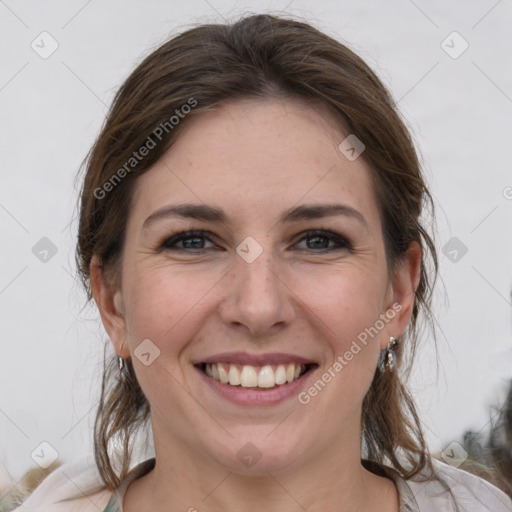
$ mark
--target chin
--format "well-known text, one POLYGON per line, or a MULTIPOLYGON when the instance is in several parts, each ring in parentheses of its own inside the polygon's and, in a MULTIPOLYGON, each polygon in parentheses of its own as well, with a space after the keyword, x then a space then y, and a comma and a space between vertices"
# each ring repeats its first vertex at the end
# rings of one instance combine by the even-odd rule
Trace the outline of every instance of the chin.
POLYGON ((252 427, 251 432, 245 432, 233 436, 221 452, 217 451, 212 455, 218 463, 235 473, 258 476, 281 471, 295 462, 304 451, 304 443, 296 442, 292 434, 287 434, 284 429, 281 435, 277 436, 275 432, 270 437, 268 433, 273 430, 266 427, 262 433, 256 433, 252 427))

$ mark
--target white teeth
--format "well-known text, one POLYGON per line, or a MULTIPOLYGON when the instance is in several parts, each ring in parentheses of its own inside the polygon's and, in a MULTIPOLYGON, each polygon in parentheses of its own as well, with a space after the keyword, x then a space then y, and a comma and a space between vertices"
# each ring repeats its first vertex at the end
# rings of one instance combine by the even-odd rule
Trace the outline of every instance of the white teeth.
POLYGON ((275 375, 273 370, 271 366, 264 366, 260 371, 258 375, 258 381, 257 383, 258 387, 266 388, 270 388, 275 386, 275 375))
POLYGON ((229 382, 229 378, 228 374, 225 369, 222 365, 214 365, 218 367, 218 371, 221 383, 227 383, 229 382))
POLYGON ((295 365, 291 364, 289 365, 288 365, 286 374, 287 382, 292 382, 294 379, 295 369, 295 365))
POLYGON ((265 388, 271 388, 291 382, 297 379, 305 369, 304 365, 292 363, 285 365, 281 364, 275 369, 270 365, 266 365, 262 367, 256 367, 249 365, 243 365, 241 373, 237 365, 233 364, 219 363, 207 363, 205 366, 205 373, 212 378, 225 384, 229 384, 233 386, 241 386, 245 388, 252 388, 256 387, 265 388))
POLYGON ((236 367, 237 366, 231 365, 230 366, 230 367, 228 375, 229 380, 229 384, 234 386, 239 385, 240 385, 241 381, 240 380, 240 373, 236 367))
MULTIPOLYGON (((250 366, 243 366, 243 368, 240 377, 240 384, 244 387, 253 387, 257 386, 258 382, 258 376, 255 369, 250 366)), ((230 372, 231 375, 231 369, 230 372)))
POLYGON ((276 371, 275 376, 275 382, 277 385, 281 385, 286 383, 287 382, 286 375, 286 371, 284 365, 279 365, 276 371))

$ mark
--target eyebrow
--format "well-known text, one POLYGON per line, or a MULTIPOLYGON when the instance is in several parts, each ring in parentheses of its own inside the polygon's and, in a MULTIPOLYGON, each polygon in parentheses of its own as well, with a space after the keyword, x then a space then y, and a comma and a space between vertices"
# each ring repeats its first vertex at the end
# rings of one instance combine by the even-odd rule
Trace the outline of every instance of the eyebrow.
MULTIPOLYGON (((156 221, 168 217, 176 217, 192 219, 218 223, 227 223, 227 216, 223 210, 219 208, 203 204, 189 204, 169 205, 161 208, 152 213, 143 223, 143 229, 147 228, 156 221)), ((348 205, 338 204, 310 204, 302 205, 288 209, 280 216, 279 223, 297 222, 303 220, 317 219, 332 216, 343 215, 357 220, 368 228, 368 224, 361 213, 348 205)))

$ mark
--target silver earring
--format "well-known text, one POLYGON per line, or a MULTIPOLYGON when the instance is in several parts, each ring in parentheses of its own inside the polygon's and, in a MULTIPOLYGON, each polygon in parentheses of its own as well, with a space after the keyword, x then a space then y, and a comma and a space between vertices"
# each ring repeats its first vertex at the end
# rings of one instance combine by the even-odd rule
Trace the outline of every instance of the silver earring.
MULTIPOLYGON (((120 372, 121 373, 123 372, 124 364, 124 359, 120 356, 118 356, 118 364, 120 372)), ((125 338, 121 345, 120 350, 121 352, 125 341, 125 338)))
POLYGON ((379 359, 379 368, 382 373, 386 372, 393 373, 396 368, 396 354, 394 350, 398 343, 397 339, 391 336, 385 350, 381 351, 379 359))

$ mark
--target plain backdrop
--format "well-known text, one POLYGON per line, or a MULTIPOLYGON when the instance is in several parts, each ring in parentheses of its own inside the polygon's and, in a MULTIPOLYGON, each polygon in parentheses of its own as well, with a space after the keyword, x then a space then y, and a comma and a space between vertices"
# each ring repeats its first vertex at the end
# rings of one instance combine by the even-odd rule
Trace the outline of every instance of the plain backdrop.
POLYGON ((507 379, 512 377, 511 281, 512 273, 512 39, 512 2, 508 1, 341 0, 236 2, 227 0, 151 1, 26 1, 0 0, 0 226, 3 243, 0 255, 0 460, 16 478, 34 462, 30 455, 44 442, 50 443, 64 462, 89 452, 105 335, 94 308, 84 308, 85 297, 75 276, 74 255, 76 224, 77 171, 100 128, 115 91, 141 59, 171 35, 195 23, 231 21, 243 13, 273 11, 300 16, 345 43, 365 59, 391 91, 413 135, 437 209, 441 282, 435 297, 440 365, 438 369, 431 335, 424 338, 410 386, 426 426, 428 443, 432 451, 442 450, 469 428, 486 436, 491 424, 491 408, 503 402, 507 379))

